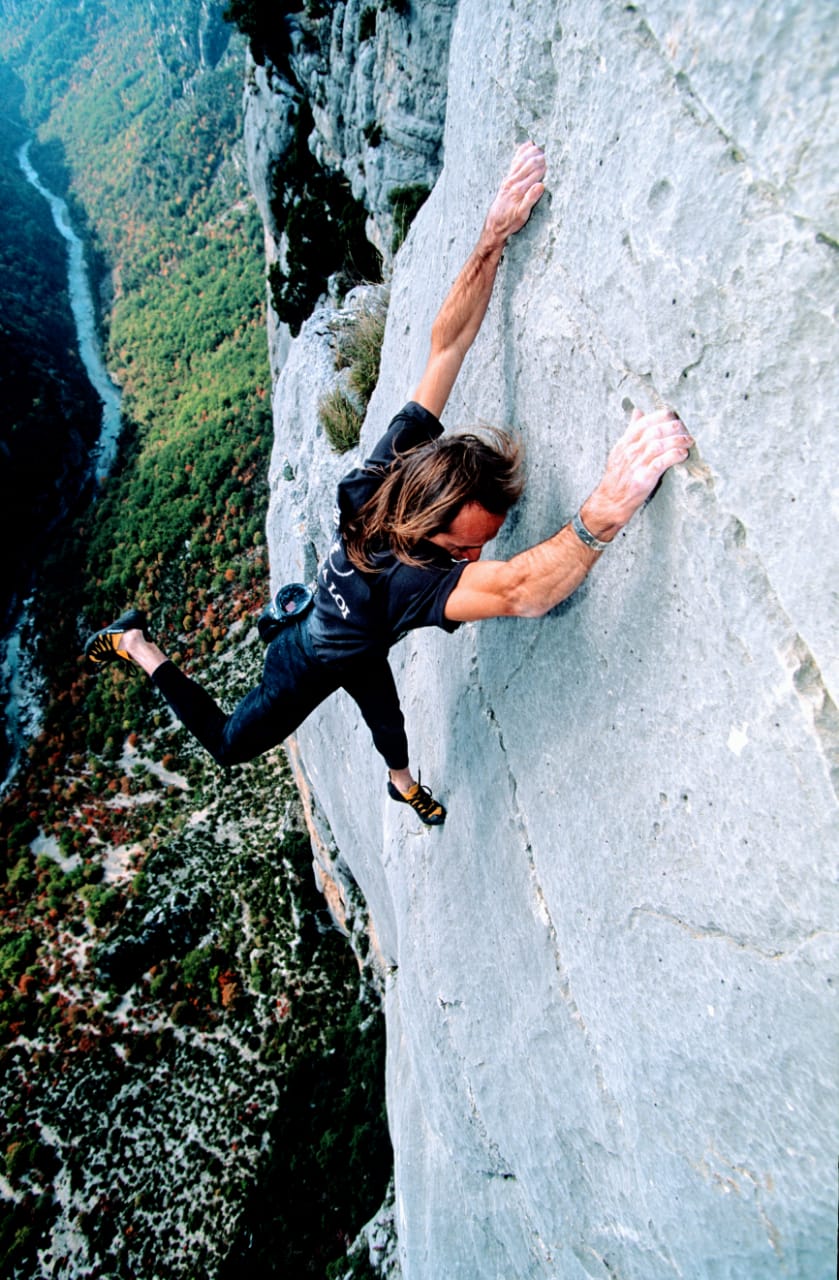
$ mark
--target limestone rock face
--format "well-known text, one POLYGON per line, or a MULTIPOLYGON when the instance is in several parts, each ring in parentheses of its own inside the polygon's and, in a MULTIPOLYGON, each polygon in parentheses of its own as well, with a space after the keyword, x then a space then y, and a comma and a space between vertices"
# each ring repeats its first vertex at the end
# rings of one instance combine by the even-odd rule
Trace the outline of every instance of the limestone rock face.
POLYGON ((444 416, 450 428, 481 421, 517 426, 528 443, 529 490, 489 553, 505 558, 557 530, 594 485, 631 405, 674 404, 698 440, 690 461, 671 474, 572 599, 539 621, 495 620, 444 633, 414 633, 392 652, 416 767, 450 807, 446 827, 430 831, 384 796, 384 771, 354 705, 339 694, 300 729, 292 751, 330 878, 355 878, 369 904, 387 977, 389 1111, 396 1156, 396 1204, 401 1270, 408 1280, 608 1277, 833 1277, 835 1260, 837 815, 837 527, 830 494, 838 385, 836 203, 835 17, 827 6, 691 4, 461 0, 452 33, 443 173, 396 261, 381 373, 357 452, 335 456, 317 424, 317 398, 335 381, 326 306, 306 324, 276 380, 270 531, 275 582, 312 575, 328 544, 335 483, 382 431, 422 374, 433 315, 470 248, 514 145, 530 135, 547 148, 550 190, 505 255, 489 313, 444 416))

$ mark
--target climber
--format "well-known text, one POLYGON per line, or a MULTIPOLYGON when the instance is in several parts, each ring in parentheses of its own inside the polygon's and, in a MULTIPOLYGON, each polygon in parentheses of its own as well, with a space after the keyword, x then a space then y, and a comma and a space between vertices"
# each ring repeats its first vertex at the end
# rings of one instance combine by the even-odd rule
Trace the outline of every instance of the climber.
POLYGON ((540 147, 522 143, 491 206, 476 246, 447 296, 432 328, 430 357, 411 401, 398 413, 364 464, 349 473, 338 485, 335 537, 319 570, 317 588, 309 607, 297 610, 268 644, 262 680, 227 716, 204 689, 180 671, 151 639, 144 613, 134 609, 92 636, 84 651, 93 667, 119 659, 139 665, 149 676, 182 722, 221 765, 246 762, 284 740, 328 695, 343 687, 357 703, 388 768, 387 791, 393 800, 410 805, 427 826, 443 823, 447 810, 411 772, 402 711, 387 657, 390 647, 407 631, 432 624, 452 633, 461 623, 498 616, 539 617, 574 591, 621 528, 650 495, 666 469, 686 458, 693 441, 673 411, 636 412, 609 456, 602 479, 571 521, 552 537, 506 561, 480 561, 482 549, 496 535, 523 488, 519 446, 500 431, 444 436, 439 420, 464 359, 482 324, 505 244, 526 222, 544 190, 545 160, 540 147))

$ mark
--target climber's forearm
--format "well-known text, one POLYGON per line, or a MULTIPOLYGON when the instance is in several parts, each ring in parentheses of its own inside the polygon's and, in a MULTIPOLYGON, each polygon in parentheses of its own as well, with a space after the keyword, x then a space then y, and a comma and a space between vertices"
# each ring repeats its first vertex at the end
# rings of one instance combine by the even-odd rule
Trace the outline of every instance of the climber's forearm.
POLYGON ((505 243, 494 242, 484 227, 477 245, 470 255, 445 300, 432 327, 430 355, 423 377, 412 398, 440 417, 467 353, 479 331, 486 313, 505 243))
POLYGON ((477 244, 458 275, 439 312, 432 328, 430 356, 422 378, 412 398, 439 417, 443 410, 466 355, 478 333, 486 313, 504 247, 508 239, 525 225, 532 209, 544 191, 545 161, 543 151, 531 143, 525 143, 517 149, 509 170, 489 210, 477 244))
POLYGON ((439 354, 452 349, 457 352, 462 360, 478 334, 487 310, 506 241, 494 236, 485 224, 478 241, 450 290, 434 322, 431 337, 431 352, 439 354))
POLYGON ((477 561, 468 565, 447 602, 445 615, 449 620, 463 622, 503 616, 540 617, 572 594, 584 581, 600 554, 584 545, 569 524, 548 539, 505 561, 477 561))

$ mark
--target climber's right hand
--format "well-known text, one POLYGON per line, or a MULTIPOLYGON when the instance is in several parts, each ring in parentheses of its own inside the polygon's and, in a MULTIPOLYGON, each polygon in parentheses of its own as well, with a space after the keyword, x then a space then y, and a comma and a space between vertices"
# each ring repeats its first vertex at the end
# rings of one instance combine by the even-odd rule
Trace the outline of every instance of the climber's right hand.
POLYGON ((485 222, 485 232, 494 243, 502 244, 525 225, 533 208, 546 190, 543 182, 546 172, 546 162, 543 149, 529 141, 520 145, 515 152, 509 169, 491 206, 485 222))
POLYGON ((667 470, 675 464, 685 461, 694 441, 674 410, 665 408, 645 414, 636 408, 625 431, 610 452, 602 479, 592 494, 583 505, 580 513, 586 528, 597 538, 608 542, 625 525, 650 496, 667 470))

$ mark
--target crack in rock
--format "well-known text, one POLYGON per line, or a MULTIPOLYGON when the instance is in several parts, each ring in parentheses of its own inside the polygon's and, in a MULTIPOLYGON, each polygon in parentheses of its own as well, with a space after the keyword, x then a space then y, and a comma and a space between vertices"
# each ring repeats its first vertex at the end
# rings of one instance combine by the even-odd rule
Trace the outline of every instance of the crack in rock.
POLYGON ((784 1257, 781 1241, 781 1233, 769 1216, 763 1202, 763 1194, 773 1190, 771 1176, 767 1174, 762 1180, 755 1172, 744 1165, 732 1163, 711 1142, 707 1148, 707 1154, 719 1166, 715 1169, 709 1159, 704 1157, 694 1166, 705 1179, 715 1184, 726 1192, 731 1191, 744 1198, 751 1192, 751 1199, 754 1209, 773 1251, 781 1261, 784 1257))
POLYGON ((490 1169, 482 1169, 478 1171, 482 1176, 508 1181, 516 1181, 516 1175, 511 1169, 508 1161, 503 1159, 498 1145, 490 1135, 484 1122, 475 1096, 471 1080, 466 1075, 466 1092, 472 1123, 479 1133, 481 1142, 490 1158, 491 1164, 490 1169))
POLYGON ((648 904, 643 904, 633 908, 628 917, 629 928, 634 928, 641 917, 648 917, 676 927, 687 933, 697 941, 720 941, 738 950, 752 953, 771 961, 785 960, 819 937, 837 937, 832 931, 820 929, 812 930, 787 948, 768 946, 747 935, 735 935, 712 923, 702 925, 685 919, 674 913, 648 904))
MULTIPOLYGON (((815 228, 817 240, 825 239, 830 244, 830 238, 817 228, 813 219, 786 205, 784 198, 784 189, 766 175, 761 164, 754 159, 734 135, 721 122, 710 105, 694 85, 689 74, 683 69, 677 69, 673 55, 645 17, 639 17, 637 31, 648 45, 653 47, 664 64, 672 70, 674 86, 684 99, 686 109, 698 125, 710 125, 720 137, 734 160, 758 175, 758 183, 775 201, 786 216, 804 225, 815 228)), ((824 121, 830 116, 830 104, 826 102, 813 133, 814 137, 818 134, 824 121)), ((806 150, 797 157, 797 163, 786 182, 796 181, 806 150)))
MULTIPOLYGON (((532 843, 528 835, 524 814, 517 804, 517 785, 515 776, 508 766, 508 774, 513 803, 513 817, 521 832, 523 849, 526 855, 531 888, 535 902, 537 917, 545 926, 552 948, 557 979, 557 989, 571 1022, 578 1028, 591 1060, 593 1074, 599 1092, 618 1127, 622 1127, 622 1119, 619 1105, 609 1090, 603 1070, 599 1062, 593 1038, 582 1013, 573 995, 570 979, 562 958, 558 932, 538 875, 532 843)), ((492 707, 484 696, 484 713, 495 730, 500 749, 505 758, 507 754, 502 731, 492 707)), ((483 693, 480 684, 477 692, 483 693)))
POLYGON ((796 633, 785 650, 784 657, 792 679, 792 684, 803 712, 811 725, 827 765, 833 791, 839 798, 839 712, 826 687, 819 667, 814 656, 800 634, 796 633))
POLYGON ((739 561, 744 589, 749 599, 762 603, 770 629, 780 634, 776 642, 776 649, 788 674, 803 717, 812 732, 825 765, 833 792, 839 799, 839 711, 829 692, 817 660, 787 612, 759 555, 749 545, 746 525, 735 514, 725 512, 719 502, 712 470, 701 458, 698 448, 694 446, 682 474, 683 494, 695 505, 701 505, 709 524, 715 521, 722 525, 722 546, 739 561))

